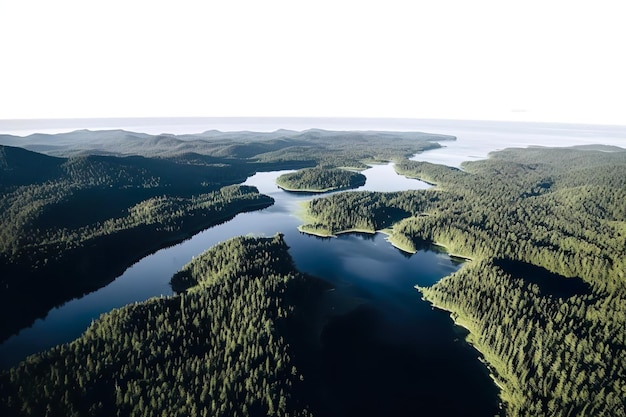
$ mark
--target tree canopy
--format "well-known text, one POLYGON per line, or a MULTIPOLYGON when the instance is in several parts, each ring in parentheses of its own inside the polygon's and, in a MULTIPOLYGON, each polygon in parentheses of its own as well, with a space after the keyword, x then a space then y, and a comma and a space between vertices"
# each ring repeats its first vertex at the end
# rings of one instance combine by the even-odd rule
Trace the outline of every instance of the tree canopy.
POLYGON ((141 416, 152 415, 183 416, 255 416, 278 415, 302 416, 309 415, 306 405, 293 396, 303 377, 295 364, 289 338, 297 321, 299 307, 294 300, 314 299, 325 287, 295 270, 282 235, 271 238, 236 238, 220 244, 197 257, 172 278, 173 284, 182 292, 176 296, 156 298, 102 314, 77 341, 31 356, 16 367, 0 374, 0 414, 5 415, 42 416, 141 416))
POLYGON ((358 187, 365 184, 366 178, 363 174, 357 172, 341 169, 336 169, 321 167, 302 169, 292 173, 283 174, 277 178, 276 182, 282 188, 288 191, 319 192, 326 192, 358 187))
POLYGON ((435 183, 436 187, 430 190, 395 193, 343 193, 311 201, 308 212, 316 221, 301 227, 305 231, 325 230, 334 233, 355 228, 379 229, 393 226, 391 241, 404 248, 416 249, 428 241, 445 246, 452 253, 473 259, 460 271, 428 288, 418 288, 434 305, 451 312, 456 321, 470 330, 469 340, 483 353, 501 387, 507 413, 512 416, 625 415, 626 369, 626 151, 618 150, 528 148, 509 149, 491 154, 488 160, 464 163, 460 169, 404 159, 396 163, 396 170, 402 174, 435 183), (403 219, 393 221, 392 209, 403 219))

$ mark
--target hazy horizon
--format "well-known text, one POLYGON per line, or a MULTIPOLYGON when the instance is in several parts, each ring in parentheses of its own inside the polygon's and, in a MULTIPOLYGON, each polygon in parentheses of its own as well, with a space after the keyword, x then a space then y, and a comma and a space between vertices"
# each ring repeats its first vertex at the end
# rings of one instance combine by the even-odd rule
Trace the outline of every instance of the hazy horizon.
POLYGON ((134 117, 112 118, 65 118, 43 119, 0 119, 0 133, 18 136, 26 136, 37 133, 51 134, 66 133, 78 130, 125 130, 139 133, 156 134, 195 134, 210 130, 216 130, 224 132, 243 131, 270 132, 281 130, 303 131, 310 129, 339 130, 365 130, 410 131, 429 129, 480 128, 488 126, 517 126, 529 129, 566 127, 587 130, 583 128, 605 131, 612 130, 622 131, 626 135, 626 125, 581 123, 542 122, 503 120, 476 120, 432 118, 394 118, 320 117, 294 117, 134 117))

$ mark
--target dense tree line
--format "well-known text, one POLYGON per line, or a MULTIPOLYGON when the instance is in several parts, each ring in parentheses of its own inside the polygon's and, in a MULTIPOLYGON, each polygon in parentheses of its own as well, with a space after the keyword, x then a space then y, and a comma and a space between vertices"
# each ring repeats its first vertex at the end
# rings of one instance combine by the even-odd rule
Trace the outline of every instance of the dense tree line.
POLYGON ((239 186, 226 186, 217 191, 187 198, 166 196, 149 198, 131 207, 122 216, 75 229, 54 229, 37 238, 27 237, 22 240, 22 251, 2 265, 2 287, 0 291, 0 321, 3 339, 58 303, 98 288, 117 276, 132 262, 164 245, 181 240, 207 227, 229 219, 241 212, 267 207, 273 203, 273 198, 259 194, 255 187, 239 186), (31 291, 35 285, 38 291, 31 291))
MULTIPOLYGON (((626 217, 626 152, 600 152, 572 149, 531 149, 514 149, 493 153, 491 159, 463 164, 464 172, 459 171, 452 182, 442 182, 440 196, 447 202, 423 217, 410 219, 398 225, 397 232, 408 237, 441 242, 453 251, 470 256, 496 256, 530 262, 565 276, 579 276, 590 282, 599 291, 609 290, 624 293, 626 282, 624 275, 626 268, 626 236, 623 223, 626 217)), ((414 174, 419 177, 424 166, 416 161, 414 174)))
POLYGON ((0 254, 7 256, 26 250, 24 239, 46 241, 46 234, 55 233, 67 225, 71 228, 89 227, 123 215, 127 209, 149 198, 165 196, 188 197, 217 190, 223 186, 240 182, 253 173, 255 168, 248 166, 212 166, 200 163, 186 163, 137 157, 120 158, 97 156, 66 158, 54 158, 16 148, 2 147, 0 178, 0 254))
MULTIPOLYGON (((495 379, 502 388, 501 397, 507 404, 507 416, 539 416, 543 415, 562 416, 626 416, 624 396, 626 392, 626 299, 616 294, 599 295, 591 293, 560 297, 546 292, 541 284, 533 283, 516 271, 504 269, 495 262, 488 260, 480 260, 471 263, 455 274, 444 279, 430 288, 420 288, 426 298, 440 308, 451 311, 456 321, 470 330, 469 340, 481 351, 493 369, 495 379)), ((565 287, 574 284, 562 283, 565 287)))
POLYGON ((342 193, 309 203, 309 212, 316 221, 302 229, 339 231, 364 226, 371 229, 389 227, 382 213, 390 208, 402 209, 407 215, 393 226, 392 240, 404 247, 416 248, 425 242, 436 242, 447 247, 450 252, 472 258, 473 262, 453 277, 441 281, 431 289, 422 289, 427 299, 451 312, 470 328, 472 341, 485 355, 503 386, 502 398, 507 403, 509 415, 625 415, 623 398, 626 391, 626 204, 626 151, 601 152, 588 149, 560 149, 532 148, 494 152, 488 160, 464 163, 460 169, 407 160, 396 162, 399 173, 433 182, 438 186, 429 190, 398 193, 342 193), (564 298, 541 292, 556 280, 533 281, 537 269, 502 268, 502 265, 527 265, 539 267, 565 278, 558 285, 567 288, 582 280, 588 284, 589 292, 564 298))
POLYGON ((357 172, 341 169, 336 169, 321 167, 302 169, 292 173, 283 174, 277 178, 276 182, 280 187, 290 191, 324 192, 358 187, 365 184, 366 178, 363 174, 357 172))
POLYGON ((309 232, 322 232, 326 234, 334 234, 349 230, 357 229, 371 232, 389 227, 404 218, 419 215, 427 206, 427 202, 433 204, 438 199, 434 193, 417 191, 397 192, 387 193, 357 191, 353 192, 334 194, 324 198, 314 199, 308 202, 308 211, 312 216, 313 222, 302 225, 299 229, 309 232))
POLYGON ((19 250, 13 257, 18 262, 28 263, 31 267, 36 269, 42 259, 36 255, 46 256, 46 262, 67 256, 67 252, 93 242, 97 245, 97 239, 142 228, 142 233, 152 232, 166 236, 181 233, 190 233, 229 218, 238 212, 271 205, 273 201, 270 197, 259 194, 255 187, 233 185, 224 187, 216 191, 200 194, 190 197, 174 197, 165 195, 146 199, 130 207, 118 217, 76 228, 58 227, 31 234, 18 236, 19 250), (19 259, 22 255, 27 259, 19 259))
POLYGON ((322 289, 321 285, 295 270, 281 234, 271 238, 236 238, 218 245, 195 259, 172 279, 182 292, 181 278, 187 290, 175 296, 155 299, 121 308, 103 315, 76 341, 30 357, 15 368, 0 374, 0 414, 7 416, 79 416, 83 415, 102 416, 230 416, 309 415, 306 405, 294 395, 302 377, 294 362, 287 329, 297 325, 298 300, 314 299, 322 289))
POLYGON ((240 212, 266 207, 273 203, 273 199, 261 195, 251 187, 220 185, 240 181, 253 172, 251 167, 212 167, 196 163, 186 163, 137 157, 119 158, 96 156, 68 158, 54 158, 17 148, 0 147, 0 302, 0 341, 59 303, 93 290, 107 283, 140 257, 165 245, 184 238, 207 227, 226 220, 240 212))

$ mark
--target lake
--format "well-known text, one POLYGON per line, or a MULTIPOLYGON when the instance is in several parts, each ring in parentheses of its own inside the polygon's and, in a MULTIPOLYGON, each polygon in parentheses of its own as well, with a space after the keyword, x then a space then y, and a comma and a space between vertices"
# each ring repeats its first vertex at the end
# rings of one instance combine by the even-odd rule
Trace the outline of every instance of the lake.
MULTIPOLYGON (((240 214, 230 221, 210 228, 177 245, 160 250, 144 258, 127 269, 122 275, 105 287, 53 309, 43 319, 39 319, 30 327, 23 330, 0 345, 0 365, 12 364, 28 355, 74 339, 80 335, 92 321, 101 314, 133 302, 146 300, 151 297, 173 294, 169 284, 171 276, 194 257, 219 242, 241 235, 271 236, 279 232, 284 233, 287 241, 293 248, 310 240, 320 244, 320 240, 301 234, 296 227, 301 223, 296 214, 301 208, 301 204, 313 197, 280 190, 275 183, 276 178, 283 173, 293 171, 259 172, 243 184, 256 186, 260 192, 273 197, 276 204, 265 210, 240 214)), ((397 191, 403 189, 416 189, 429 187, 424 183, 398 176, 390 164, 374 166, 364 172, 369 181, 358 190, 397 191)))
MULTIPOLYGON (((463 342, 463 331, 453 325, 447 314, 432 309, 413 288, 415 284, 428 285, 457 270, 461 265, 440 252, 425 250, 410 256, 391 246, 381 234, 367 235, 353 234, 323 239, 299 233, 296 228, 301 222, 297 215, 303 202, 314 197, 284 192, 275 185, 276 176, 288 171, 258 173, 245 182, 277 200, 273 206, 261 211, 240 214, 230 221, 206 230, 181 243, 143 258, 106 287, 50 311, 47 316, 0 345, 0 366, 6 368, 28 355, 76 338, 101 314, 130 303, 162 295, 170 295, 169 278, 195 256, 219 242, 238 235, 270 236, 282 232, 298 269, 330 282, 335 289, 326 294, 312 320, 318 324, 315 336, 317 341, 305 366, 314 409, 322 415, 494 415, 498 410, 497 389, 490 380, 477 352, 463 342)), ((395 130, 416 130, 456 135, 457 142, 445 142, 445 147, 416 155, 414 159, 457 166, 463 161, 484 158, 491 151, 511 146, 565 146, 589 143, 601 143, 625 146, 623 128, 608 127, 592 135, 589 129, 578 130, 570 125, 558 128, 544 124, 458 123, 441 124, 436 121, 422 121, 421 125, 400 124, 395 130)), ((391 165, 378 165, 364 171, 368 181, 360 190, 391 191, 428 188, 427 184, 396 175, 391 165)), ((347 127, 355 129, 358 121, 345 121, 347 127)), ((382 129, 386 126, 371 125, 370 129, 382 129)))
MULTIPOLYGON (((51 310, 47 316, 0 345, 0 355, 3 367, 10 366, 28 355, 75 339, 101 314, 130 303, 172 293, 169 283, 171 276, 195 256, 219 242, 240 235, 271 236, 279 232, 283 233, 297 267, 302 271, 319 277, 332 284, 335 289, 325 295, 313 320, 319 324, 316 335, 320 345, 311 352, 306 371, 312 381, 319 381, 311 391, 315 394, 314 409, 323 409, 323 415, 373 415, 389 409, 392 404, 399 409, 415 412, 417 406, 428 399, 437 400, 439 411, 450 408, 450 416, 462 410, 451 406, 456 404, 466 411, 468 404, 491 415, 497 408, 497 393, 475 351, 466 344, 445 313, 432 310, 414 288, 415 284, 428 285, 457 270, 460 264, 439 251, 422 251, 410 256, 390 245, 382 234, 366 235, 343 235, 337 238, 320 238, 300 233, 296 228, 301 222, 297 215, 302 203, 314 197, 283 191, 275 185, 276 178, 287 171, 257 173, 244 182, 275 198, 275 204, 264 210, 237 215, 233 220, 206 230, 179 244, 159 251, 139 261, 113 282, 99 290, 51 310)), ((373 166, 364 171, 368 182, 358 190, 389 191, 429 188, 426 183, 396 175, 391 164, 373 166)))

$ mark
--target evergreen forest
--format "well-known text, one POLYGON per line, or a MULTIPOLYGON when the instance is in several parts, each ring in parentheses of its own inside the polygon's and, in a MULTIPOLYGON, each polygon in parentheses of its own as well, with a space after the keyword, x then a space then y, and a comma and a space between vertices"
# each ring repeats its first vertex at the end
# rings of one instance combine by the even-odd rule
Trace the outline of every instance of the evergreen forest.
POLYGON ((60 303, 98 288, 109 282, 139 258, 165 245, 179 241, 207 227, 226 220, 241 212, 267 207, 273 203, 272 198, 259 194, 255 188, 237 185, 222 185, 241 181, 251 173, 251 168, 242 166, 225 172, 200 165, 183 165, 170 161, 134 157, 122 158, 97 156, 65 158, 50 157, 18 148, 0 147, 0 259, 0 341, 60 303))
POLYGON ((229 219, 240 212, 264 208, 272 204, 272 199, 248 187, 234 186, 257 172, 318 166, 365 166, 362 160, 388 160, 441 146, 434 140, 453 140, 450 136, 411 132, 337 132, 313 129, 302 132, 280 130, 270 133, 209 131, 194 135, 150 135, 119 130, 101 131, 83 130, 52 135, 36 134, 25 137, 0 135, 0 342, 43 315, 53 307, 105 285, 142 257, 167 245, 176 243, 206 228, 229 219))
MULTIPOLYGON (((406 159, 453 137, 409 132, 335 132, 313 129, 302 132, 282 130, 266 133, 209 131, 195 135, 151 135, 121 131, 79 131, 56 135, 34 135, 24 138, 0 134, 0 341, 28 325, 55 306, 107 284, 139 258, 243 212, 272 206, 274 199, 241 182, 256 172, 286 169, 299 170, 278 180, 285 189, 329 190, 352 188, 365 181, 357 171, 373 162, 394 161, 397 173, 433 184, 431 189, 384 193, 348 191, 311 199, 301 231, 326 236, 348 231, 386 232, 391 243, 409 254, 433 244, 466 261, 461 269, 430 286, 416 286, 425 300, 467 330, 466 338, 479 352, 500 392, 504 416, 626 416, 626 151, 620 148, 596 147, 505 149, 457 168, 406 159)), ((31 356, 13 368, 0 372, 0 416, 312 416, 301 339, 311 310, 329 285, 297 271, 281 233, 269 238, 240 237, 223 242, 197 256, 171 278, 174 296, 154 298, 104 313, 77 340, 31 356)))
POLYGON ((155 298, 106 313, 93 323, 82 336, 73 342, 30 357, 9 371, 0 374, 0 414, 4 416, 182 416, 306 416, 311 414, 298 394, 303 377, 296 365, 290 339, 300 328, 302 300, 313 302, 325 287, 321 282, 300 273, 294 267, 281 234, 270 238, 236 238, 220 244, 197 257, 172 278, 173 283, 181 292, 176 296, 155 298))
POLYGON ((313 192, 312 193, 335 191, 352 188, 356 188, 365 184, 366 178, 363 174, 342 169, 333 168, 316 167, 303 169, 294 172, 281 175, 276 181, 279 186, 287 191, 313 192))
POLYGON ((618 149, 600 150, 586 147, 562 149, 533 148, 504 150, 492 153, 487 160, 464 163, 461 169, 408 160, 396 161, 398 173, 428 181, 437 186, 428 190, 396 193, 342 193, 310 201, 307 211, 315 220, 300 230, 329 234, 354 229, 378 230, 392 227, 390 241, 402 249, 414 251, 431 242, 443 246, 451 253, 470 259, 461 270, 430 287, 418 288, 434 306, 449 311, 456 322, 469 330, 468 340, 483 354, 501 391, 507 415, 514 416, 626 416, 626 152, 618 149))

